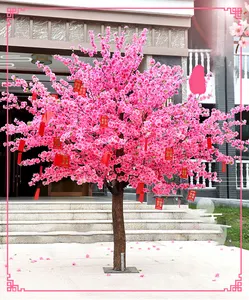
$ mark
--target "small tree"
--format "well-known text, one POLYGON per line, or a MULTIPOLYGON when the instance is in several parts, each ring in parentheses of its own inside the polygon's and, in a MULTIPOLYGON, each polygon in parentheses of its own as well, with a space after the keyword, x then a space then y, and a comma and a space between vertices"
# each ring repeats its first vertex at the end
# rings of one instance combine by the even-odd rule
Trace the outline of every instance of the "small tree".
MULTIPOLYGON (((26 166, 46 162, 50 164, 40 173, 34 174, 30 185, 42 182, 44 186, 68 176, 79 185, 85 182, 97 183, 99 188, 106 186, 112 194, 112 211, 114 242, 114 270, 121 271, 121 253, 126 254, 126 244, 123 209, 123 198, 124 188, 129 184, 135 188, 139 187, 141 195, 148 190, 142 185, 154 186, 152 192, 165 194, 174 193, 179 189, 199 188, 204 185, 178 182, 170 180, 174 176, 180 176, 184 173, 191 176, 195 173, 212 181, 218 181, 217 174, 213 172, 207 172, 202 164, 203 160, 210 162, 214 160, 231 165, 235 159, 221 153, 214 145, 228 143, 233 147, 244 150, 247 143, 235 138, 239 134, 233 131, 232 127, 241 123, 233 120, 236 113, 247 108, 235 108, 228 115, 215 109, 210 112, 203 108, 195 95, 191 94, 187 102, 175 105, 166 101, 177 93, 182 82, 183 70, 178 66, 170 67, 151 60, 149 69, 141 73, 138 68, 143 58, 142 48, 146 41, 146 28, 139 37, 134 34, 132 44, 125 45, 125 31, 119 36, 114 33, 115 50, 111 53, 110 28, 107 28, 105 36, 99 35, 101 59, 94 59, 94 67, 82 61, 73 52, 70 60, 57 55, 53 57, 68 66, 71 75, 67 80, 75 82, 74 87, 64 80, 59 80, 49 67, 36 63, 51 80, 51 84, 59 97, 57 98, 50 94, 36 76, 32 76, 32 82, 28 83, 24 80, 14 77, 12 82, 5 85, 22 87, 25 93, 30 92, 34 94, 28 97, 28 101, 19 101, 16 96, 8 92, 3 94, 1 101, 8 101, 8 109, 25 109, 35 117, 27 124, 16 119, 13 124, 4 126, 1 130, 7 130, 7 134, 12 135, 19 132, 23 137, 9 143, 11 151, 28 151, 34 147, 46 146, 48 150, 42 151, 36 159, 19 160, 20 165, 26 166), (200 124, 200 117, 209 117, 200 124)), ((94 33, 90 31, 91 51, 80 47, 82 52, 92 57, 98 54, 94 33)))

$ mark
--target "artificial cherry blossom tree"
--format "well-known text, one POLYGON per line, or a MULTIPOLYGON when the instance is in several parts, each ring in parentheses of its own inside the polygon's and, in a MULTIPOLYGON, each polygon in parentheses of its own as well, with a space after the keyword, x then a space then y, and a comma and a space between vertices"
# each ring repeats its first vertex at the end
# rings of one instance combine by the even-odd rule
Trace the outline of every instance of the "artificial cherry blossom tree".
POLYGON ((53 57, 67 66, 71 74, 67 81, 58 79, 49 67, 38 62, 37 67, 43 70, 50 79, 53 88, 58 97, 50 94, 35 75, 30 83, 12 76, 13 82, 6 83, 7 90, 0 101, 7 102, 6 109, 24 109, 33 115, 33 121, 26 123, 15 119, 13 124, 5 125, 1 130, 6 130, 8 135, 19 133, 23 137, 7 143, 11 151, 28 152, 31 148, 45 146, 48 151, 42 151, 38 157, 21 161, 21 154, 19 158, 19 165, 26 166, 47 163, 47 167, 33 175, 30 185, 35 185, 41 182, 45 185, 58 181, 67 176, 80 185, 86 182, 97 183, 99 188, 106 186, 112 194, 112 211, 114 242, 114 270, 121 271, 121 254, 124 253, 124 267, 126 267, 126 243, 123 210, 123 197, 124 189, 128 184, 139 189, 140 201, 143 201, 143 195, 147 190, 144 186, 153 186, 152 191, 156 194, 176 193, 178 189, 202 188, 202 184, 189 184, 187 180, 177 183, 171 180, 176 175, 185 178, 197 174, 201 177, 218 182, 217 174, 205 170, 203 160, 210 162, 214 160, 227 164, 233 164, 235 158, 223 155, 214 145, 228 143, 233 147, 245 151, 247 143, 237 139, 238 133, 233 131, 233 126, 242 124, 234 119, 235 114, 249 107, 235 108, 227 114, 215 109, 211 112, 200 105, 206 94, 198 97, 191 93, 186 103, 174 104, 167 100, 177 94, 183 79, 183 72, 180 66, 170 67, 151 60, 149 69, 142 72, 138 70, 143 58, 142 49, 146 41, 146 28, 140 36, 134 35, 131 45, 125 43, 126 34, 124 31, 120 36, 112 35, 116 46, 112 50, 110 27, 104 36, 99 35, 100 43, 100 52, 96 48, 94 33, 89 32, 92 48, 90 50, 80 47, 81 51, 91 57, 96 56, 94 67, 82 61, 73 52, 70 59, 57 55, 53 57), (8 91, 12 86, 21 87, 25 93, 33 93, 26 101, 19 101, 17 97, 8 91), (203 123, 199 122, 202 116, 207 117, 203 123), (69 83, 74 81, 74 87, 69 83))

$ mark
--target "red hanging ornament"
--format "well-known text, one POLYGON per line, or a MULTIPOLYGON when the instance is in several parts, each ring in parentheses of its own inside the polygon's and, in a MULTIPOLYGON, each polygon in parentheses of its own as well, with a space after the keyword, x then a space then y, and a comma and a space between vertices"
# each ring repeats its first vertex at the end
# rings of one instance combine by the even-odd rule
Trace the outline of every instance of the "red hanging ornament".
POLYGON ((148 138, 145 138, 145 140, 144 151, 147 151, 148 147, 148 138))
POLYGON ((59 154, 56 153, 54 160, 54 165, 57 166, 61 167, 62 165, 62 156, 63 155, 59 154))
POLYGON ((105 152, 103 156, 102 155, 101 163, 106 164, 104 165, 108 166, 110 158, 111 158, 111 154, 109 152, 105 152))
POLYGON ((188 193, 187 200, 189 201, 193 201, 194 202, 197 192, 192 190, 191 189, 188 193))
POLYGON ((207 148, 210 149, 212 148, 212 142, 211 137, 207 137, 207 148))
POLYGON ((173 158, 173 153, 174 155, 173 148, 166 148, 165 151, 165 159, 168 160, 172 160, 173 158))
POLYGON ((160 210, 162 210, 164 202, 164 199, 162 198, 156 198, 156 200, 155 209, 160 210))
POLYGON ((39 186, 36 190, 34 197, 34 200, 38 200, 40 195, 40 188, 39 186))
POLYGON ((144 193, 140 193, 139 196, 139 202, 142 203, 143 203, 144 199, 144 193))
POLYGON ((86 91, 87 91, 85 87, 83 86, 82 85, 78 93, 80 96, 86 97, 86 91))
POLYGON ((49 111, 47 111, 42 117, 42 122, 45 122, 43 123, 48 124, 49 120, 54 116, 53 112, 49 111))
POLYGON ((21 164, 22 158, 22 152, 19 152, 18 155, 17 163, 18 165, 21 164))
POLYGON ((25 140, 20 140, 18 150, 19 152, 23 152, 25 144, 25 140))
POLYGON ((74 83, 74 86, 73 91, 75 92, 79 92, 82 85, 82 81, 78 79, 76 79, 74 83))
POLYGON ((40 123, 39 131, 39 135, 42 136, 44 135, 45 125, 45 123, 43 122, 40 123))
POLYGON ((62 144, 59 138, 58 137, 54 137, 53 140, 53 149, 62 149, 62 144))
POLYGON ((56 99, 60 99, 59 98, 58 94, 52 94, 50 95, 56 99))
POLYGON ((108 126, 108 116, 100 116, 100 127, 103 128, 107 128, 108 126))
POLYGON ((37 100, 37 94, 33 92, 32 95, 32 100, 37 100))
POLYGON ((224 162, 222 162, 222 172, 225 173, 226 171, 226 163, 224 162))
POLYGON ((136 194, 140 194, 144 193, 143 189, 144 191, 144 183, 138 183, 137 189, 136 190, 136 194))
POLYGON ((43 167, 44 166, 40 166, 40 168, 39 172, 40 176, 42 175, 43 167))
POLYGON ((65 168, 69 168, 70 162, 70 157, 67 155, 63 155, 62 158, 62 165, 61 166, 65 168))
POLYGON ((186 167, 183 167, 181 173, 180 177, 183 179, 188 179, 188 172, 186 167))

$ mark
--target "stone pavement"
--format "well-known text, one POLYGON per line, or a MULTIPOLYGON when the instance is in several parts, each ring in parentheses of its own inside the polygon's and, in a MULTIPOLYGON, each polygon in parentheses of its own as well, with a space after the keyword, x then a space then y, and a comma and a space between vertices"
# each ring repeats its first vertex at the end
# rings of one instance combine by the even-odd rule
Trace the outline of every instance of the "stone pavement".
POLYGON ((222 290, 233 285, 238 278, 240 261, 240 248, 220 246, 212 242, 168 242, 127 242, 127 266, 134 266, 141 270, 139 274, 112 274, 108 277, 103 271, 103 266, 112 266, 112 255, 113 243, 79 244, 47 244, 41 245, 15 244, 9 245, 9 272, 16 285, 27 290, 26 292, 6 292, 6 245, 0 245, 0 299, 9 300, 23 300, 30 299, 34 300, 77 299, 137 299, 148 299, 201 300, 212 299, 227 300, 231 299, 240 300, 249 299, 249 251, 243 250, 242 254, 243 262, 243 292, 129 292, 47 292, 28 292, 30 290, 155 290, 222 290))

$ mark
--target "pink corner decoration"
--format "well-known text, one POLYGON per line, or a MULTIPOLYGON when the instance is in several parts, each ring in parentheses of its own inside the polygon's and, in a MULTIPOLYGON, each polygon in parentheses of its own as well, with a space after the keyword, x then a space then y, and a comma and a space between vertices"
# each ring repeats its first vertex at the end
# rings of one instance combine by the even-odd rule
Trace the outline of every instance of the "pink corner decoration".
POLYGON ((205 78, 204 67, 201 65, 197 65, 193 70, 191 76, 190 74, 189 83, 190 91, 194 94, 196 94, 200 95, 205 93, 206 91, 206 85, 205 78))

